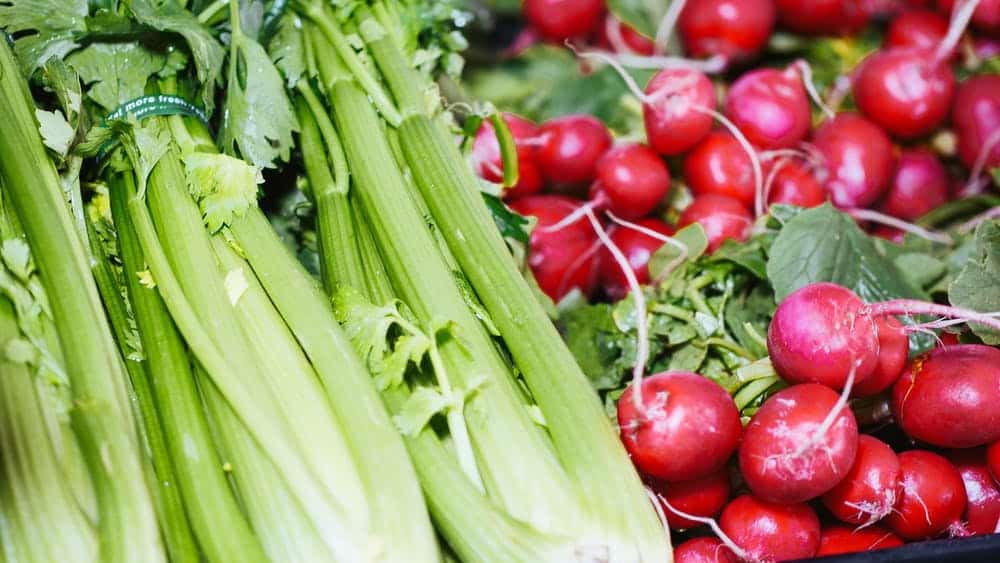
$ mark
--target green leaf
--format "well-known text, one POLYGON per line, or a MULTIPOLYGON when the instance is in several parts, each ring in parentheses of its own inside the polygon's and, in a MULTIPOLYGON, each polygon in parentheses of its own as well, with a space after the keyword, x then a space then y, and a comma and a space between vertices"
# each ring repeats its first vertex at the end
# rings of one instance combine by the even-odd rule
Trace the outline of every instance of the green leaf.
POLYGON ((307 68, 305 49, 300 22, 297 15, 290 13, 278 21, 275 35, 268 44, 268 51, 272 61, 285 79, 286 86, 290 89, 295 87, 302 76, 306 74, 307 68))
POLYGON ((413 436, 420 432, 430 421, 433 416, 445 410, 451 406, 453 400, 433 388, 422 386, 416 388, 403 405, 399 412, 394 418, 397 427, 404 436, 413 436))
POLYGON ((227 155, 195 152, 185 156, 184 161, 187 175, 189 191, 198 201, 202 211, 206 226, 210 231, 215 232, 257 203, 257 184, 264 182, 259 169, 239 159, 227 155))
POLYGON ((947 273, 948 268, 945 262, 937 258, 924 253, 908 252, 899 255, 893 260, 896 266, 906 277, 913 286, 926 289, 931 288, 941 277, 947 273))
POLYGON ((75 137, 76 132, 59 110, 52 112, 40 109, 36 109, 35 114, 39 124, 39 130, 45 145, 61 157, 65 157, 75 137))
POLYGON ((77 71, 84 83, 90 85, 86 95, 109 112, 126 102, 132 99, 143 95, 150 77, 160 72, 166 64, 166 57, 161 53, 152 51, 138 42, 123 42, 119 43, 96 43, 74 53, 67 58, 67 63, 77 71))
MULTIPOLYGON (((986 313, 1000 312, 1000 221, 991 221, 980 225, 976 230, 974 250, 964 268, 949 288, 949 300, 953 305, 986 313)), ((1000 345, 1000 332, 973 323, 970 328, 986 343, 992 345, 1000 345)))
POLYGON ((725 241, 711 256, 708 262, 730 262, 742 267, 759 279, 767 279, 767 255, 763 246, 763 239, 755 238, 745 242, 740 242, 730 239, 725 241))
POLYGON ((598 304, 590 305, 586 304, 564 312, 560 318, 560 324, 567 344, 577 361, 595 389, 600 390, 612 389, 618 386, 621 374, 612 367, 621 354, 622 342, 630 337, 618 330, 611 316, 611 306, 607 304, 598 304))
POLYGON ((618 18, 640 33, 649 38, 654 38, 660 23, 667 11, 672 1, 684 1, 682 0, 608 0, 608 9, 618 18))
MULTIPOLYGON (((687 256, 685 261, 689 263, 695 261, 704 254, 708 246, 708 240, 703 228, 697 223, 693 223, 677 232, 672 238, 684 245, 687 249, 687 256)), ((648 270, 652 279, 659 279, 666 268, 681 255, 679 249, 670 244, 665 244, 654 253, 648 264, 648 270)))
POLYGON ((895 265, 879 252, 874 240, 862 231, 850 217, 825 204, 802 212, 788 223, 774 241, 767 266, 768 277, 774 287, 776 299, 780 302, 792 292, 806 285, 819 282, 833 282, 851 289, 867 302, 875 302, 898 298, 926 299, 926 295, 911 284, 895 265))
POLYGON ((78 118, 82 109, 82 90, 79 77, 62 59, 50 59, 42 68, 42 78, 46 88, 54 93, 59 101, 59 105, 71 126, 76 130, 78 123, 78 118))
POLYGON ((238 149, 240 155, 255 165, 261 167, 273 167, 277 160, 288 161, 293 143, 293 132, 298 131, 298 124, 284 87, 284 82, 264 48, 258 42, 234 30, 232 41, 232 50, 229 63, 225 109, 219 143, 225 152, 232 153, 238 149))
POLYGON ((671 352, 668 369, 672 371, 683 371, 698 372, 700 367, 707 357, 708 352, 708 348, 703 345, 695 343, 691 343, 681 347, 676 350, 671 352))
POLYGON ((20 36, 15 43, 15 51, 26 75, 31 75, 51 58, 62 58, 79 46, 76 36, 86 30, 86 17, 88 13, 88 0, 6 0, 0 3, 0 24, 8 34, 20 36))
POLYGON ((498 197, 491 194, 483 193, 482 196, 498 228, 503 236, 520 242, 526 244, 529 242, 529 234, 526 227, 529 223, 528 219, 514 212, 498 197))
POLYGON ((198 20, 192 13, 185 9, 175 0, 132 0, 131 7, 134 16, 137 21, 161 31, 175 33, 183 37, 193 56, 197 73, 198 81, 201 85, 202 102, 207 112, 211 113, 214 103, 215 85, 221 81, 222 70, 225 58, 225 49, 198 20))

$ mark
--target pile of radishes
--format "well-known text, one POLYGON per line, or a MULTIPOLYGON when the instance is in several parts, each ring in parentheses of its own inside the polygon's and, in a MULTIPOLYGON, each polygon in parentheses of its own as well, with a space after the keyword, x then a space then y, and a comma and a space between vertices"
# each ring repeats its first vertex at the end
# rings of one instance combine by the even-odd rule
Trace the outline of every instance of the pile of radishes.
MULTIPOLYGON (((910 223, 951 200, 978 195, 989 188, 988 170, 1000 167, 1000 75, 975 75, 958 82, 954 68, 1000 53, 1000 1, 953 1, 711 0, 675 0, 655 41, 636 32, 609 13, 602 0, 525 0, 523 9, 532 34, 551 43, 568 43, 586 65, 609 64, 619 71, 642 107, 644 140, 616 141, 606 125, 590 115, 569 115, 538 124, 512 114, 503 115, 517 146, 519 181, 503 195, 514 211, 538 218, 527 260, 541 289, 557 303, 575 288, 588 297, 619 300, 650 281, 649 258, 681 228, 696 223, 704 229, 710 253, 728 240, 745 241, 773 203, 812 208, 829 201, 877 235, 899 242, 907 231, 939 243, 948 239, 910 223), (884 44, 823 93, 815 90, 808 61, 797 60, 781 68, 752 67, 777 26, 801 34, 849 34, 866 27, 875 17, 887 22, 884 44), (662 66, 643 88, 623 68, 638 61, 662 66), (664 47, 675 24, 688 60, 669 56, 664 47), (691 198, 667 198, 673 186, 684 185, 691 198), (730 81, 709 79, 721 70, 730 81), (839 110, 851 100, 857 110, 839 110)), ((622 439, 671 529, 681 531, 676 561, 772 561, 892 547, 924 539, 1000 532, 1000 349, 961 343, 945 333, 931 352, 911 358, 909 334, 946 326, 935 322, 913 325, 916 314, 1000 327, 998 316, 907 300, 867 304, 846 287, 821 282, 798 289, 779 304, 766 338, 770 361, 788 387, 769 397, 744 427, 732 397, 715 382, 692 372, 667 372, 643 377, 641 364, 634 382, 619 399, 617 415, 622 439), (876 397, 888 404, 894 423, 910 440, 890 445, 860 428, 850 400, 876 397)), ((485 121, 474 140, 472 157, 483 179, 500 182, 504 166, 493 126, 485 121)))

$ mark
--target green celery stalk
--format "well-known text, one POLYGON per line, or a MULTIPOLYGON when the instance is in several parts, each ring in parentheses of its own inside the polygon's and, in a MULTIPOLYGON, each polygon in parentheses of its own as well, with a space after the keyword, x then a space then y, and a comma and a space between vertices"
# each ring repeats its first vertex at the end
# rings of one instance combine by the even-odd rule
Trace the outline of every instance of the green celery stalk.
POLYGON ((123 290, 113 272, 109 257, 101 246, 92 225, 88 223, 92 254, 97 259, 92 268, 97 286, 100 293, 134 393, 138 417, 141 421, 140 434, 145 440, 153 473, 147 481, 155 499, 164 542, 170 561, 178 563, 186 562, 195 563, 200 561, 200 555, 185 510, 178 485, 173 461, 166 445, 166 440, 153 397, 146 365, 141 359, 129 358, 129 314, 123 294, 123 290))
POLYGON ((455 274, 447 264, 415 204, 382 130, 381 122, 364 92, 340 65, 338 54, 314 31, 321 74, 354 179, 355 193, 379 248, 394 289, 425 327, 452 322, 458 338, 447 339, 439 349, 450 378, 458 389, 467 390, 482 377, 483 384, 466 401, 464 412, 480 474, 489 495, 514 517, 530 523, 543 531, 571 535, 579 532, 579 505, 557 460, 520 399, 510 369, 498 354, 482 324, 471 312, 456 283, 455 274))
POLYGON ((258 540, 254 535, 222 470, 223 465, 215 448, 186 349, 162 299, 156 291, 141 284, 138 273, 146 269, 145 260, 128 212, 128 202, 135 192, 134 179, 129 175, 117 175, 112 178, 111 207, 128 295, 141 339, 153 395, 170 454, 174 461, 179 486, 193 530, 207 562, 216 563, 231 561, 234 553, 239 553, 241 561, 248 563, 264 563, 267 559, 258 540))
POLYGON ((25 230, 51 304, 62 350, 70 378, 75 407, 71 411, 72 423, 95 485, 99 514, 100 560, 111 563, 157 563, 165 560, 154 510, 144 479, 132 416, 121 400, 126 379, 89 267, 86 248, 75 231, 55 168, 48 158, 34 116, 34 105, 9 46, 0 40, 0 118, 5 124, 5 132, 0 137, 0 173, 6 193, 25 230))
POLYGON ((421 88, 427 81, 407 64, 409 60, 386 30, 362 9, 358 27, 404 115, 398 129, 404 153, 417 184, 445 239, 497 326, 546 420, 554 445, 599 527, 594 533, 603 535, 615 559, 663 560, 669 556, 669 538, 651 506, 641 482, 605 414, 602 405, 516 265, 479 194, 478 183, 447 131, 430 116, 424 105, 421 88))

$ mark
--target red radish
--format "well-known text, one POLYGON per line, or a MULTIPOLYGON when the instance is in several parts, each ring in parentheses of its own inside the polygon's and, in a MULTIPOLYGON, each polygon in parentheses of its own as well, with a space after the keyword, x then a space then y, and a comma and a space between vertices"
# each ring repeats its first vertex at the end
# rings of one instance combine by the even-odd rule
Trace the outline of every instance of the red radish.
POLYGON ((811 111, 807 93, 797 72, 792 68, 783 71, 769 68, 761 68, 745 73, 733 83, 727 93, 724 112, 754 145, 766 149, 790 148, 804 140, 811 126, 811 111))
POLYGON ((897 499, 901 493, 901 469, 897 455, 886 443, 867 435, 860 435, 854 463, 845 478, 822 497, 822 501, 835 517, 846 523, 858 525, 869 525, 882 519, 892 511, 897 499))
POLYGON ((555 224, 580 207, 580 202, 563 196, 544 195, 520 198, 511 203, 511 208, 519 214, 538 218, 538 225, 531 234, 529 256, 529 264, 540 287, 550 298, 557 302, 571 290, 577 288, 587 295, 593 292, 597 281, 597 239, 589 225, 581 220, 555 232, 548 232, 543 227, 555 224))
POLYGON ((1000 108, 1000 75, 983 75, 967 79, 959 87, 955 100, 952 119, 955 131, 958 138, 958 154, 963 163, 974 169, 973 178, 982 170, 1000 166, 1000 108))
POLYGON ((699 537, 688 540, 674 548, 673 557, 674 563, 738 563, 739 559, 732 552, 720 539, 709 537, 699 537))
MULTIPOLYGON (((988 34, 995 35, 1000 34, 1000 0, 981 0, 976 7, 971 18, 971 24, 978 30, 988 34)), ((956 0, 937 0, 938 8, 947 13, 951 12, 956 3, 956 0)))
POLYGON ((729 500, 730 484, 727 467, 723 467, 703 478, 688 481, 669 483, 657 481, 650 483, 659 500, 665 505, 663 511, 670 528, 674 530, 684 530, 700 526, 704 523, 679 516, 677 511, 703 518, 715 518, 729 500))
POLYGON ((738 200, 749 209, 753 207, 756 196, 753 168, 750 159, 737 139, 727 132, 721 131, 713 131, 686 156, 684 163, 684 178, 695 197, 706 194, 716 194, 730 197, 738 200))
POLYGON ((947 34, 949 26, 948 19, 936 12, 928 10, 907 10, 896 16, 890 21, 885 40, 884 46, 890 48, 908 48, 931 52, 943 41, 947 34))
POLYGON ((976 58, 983 60, 995 57, 1000 55, 1000 40, 987 37, 975 37, 973 40, 973 52, 976 58))
POLYGON ((966 524, 965 528, 969 533, 982 535, 996 533, 1000 533, 1000 488, 992 477, 986 461, 985 450, 981 449, 972 450, 957 450, 950 453, 949 458, 955 465, 964 482, 967 499, 965 518, 966 524))
MULTIPOLYGON (((611 239, 626 257, 639 283, 646 284, 650 281, 648 263, 653 254, 664 245, 663 240, 656 238, 636 229, 616 227, 611 234, 611 239)), ((602 249, 599 259, 600 282, 606 295, 611 299, 616 301, 625 297, 629 291, 628 282, 624 274, 607 249, 602 249)), ((673 229, 665 223, 655 218, 647 218, 637 221, 638 225, 666 236, 673 235, 673 229)))
POLYGON ((1000 440, 987 447, 986 453, 988 465, 991 473, 999 485, 1000 483, 1000 440))
POLYGON ((738 411, 732 398, 721 386, 702 376, 689 372, 664 372, 645 378, 641 383, 643 402, 641 411, 634 400, 636 385, 630 385, 619 400, 617 416, 622 440, 634 463, 646 475, 668 481, 683 481, 704 477, 722 467, 735 449, 742 430, 738 411))
POLYGON ((814 135, 814 144, 822 156, 828 176, 825 185, 834 204, 842 208, 866 207, 876 201, 884 192, 887 187, 894 165, 893 149, 889 138, 881 128, 859 115, 852 113, 842 113, 818 127, 814 135))
POLYGON ((853 553, 892 548, 903 545, 903 541, 892 532, 880 526, 874 526, 856 529, 837 524, 824 527, 821 532, 820 547, 816 554, 817 557, 832 555, 853 553))
POLYGON ((845 34, 857 31, 866 25, 871 15, 868 0, 775 0, 781 22, 794 31, 803 33, 826 34, 845 34))
POLYGON ((587 35, 597 28, 605 9, 604 0, 523 0, 523 12, 527 21, 538 30, 541 36, 546 40, 557 43, 587 35))
POLYGON ((647 56, 653 55, 655 51, 654 42, 623 22, 612 14, 608 12, 602 25, 598 26, 598 44, 619 53, 629 53, 647 56))
POLYGON ((934 59, 929 52, 912 49, 889 49, 875 52, 863 61, 853 83, 853 91, 856 103, 863 113, 883 128, 897 136, 905 138, 913 138, 929 134, 942 123, 950 111, 955 91, 955 78, 950 66, 934 59))
POLYGON ((911 362, 893 388, 892 409, 898 424, 911 437, 940 447, 963 448, 985 445, 1000 439, 1000 377, 1000 350, 984 345, 957 345, 935 349, 911 362))
POLYGON ((893 510, 885 520, 888 527, 905 540, 916 540, 937 536, 952 526, 958 524, 966 505, 966 496, 962 479, 955 467, 943 456, 922 450, 913 450, 898 454, 901 470, 902 493, 893 510))
MULTIPOLYGON (((517 184, 504 192, 505 197, 519 197, 534 194, 543 188, 543 180, 535 162, 535 149, 534 142, 538 136, 538 127, 532 122, 515 114, 505 113, 503 117, 514 139, 517 150, 519 177, 517 184)), ((472 148, 472 156, 479 175, 488 181, 498 183, 503 180, 503 164, 500 148, 493 125, 489 120, 484 120, 474 138, 472 148)))
POLYGON ((597 181, 592 188, 592 199, 603 202, 615 214, 627 220, 634 220, 646 215, 653 211, 666 195, 670 187, 670 176, 668 168, 659 155, 646 145, 630 143, 618 146, 607 152, 597 163, 597 181))
POLYGON ((746 484, 755 495, 767 501, 789 504, 813 499, 830 490, 846 476, 854 461, 858 444, 858 432, 855 418, 843 399, 830 389, 821 385, 809 383, 789 387, 768 398, 746 427, 739 451, 739 464, 746 484))
POLYGON ((802 287, 785 298, 776 310, 768 331, 768 348, 771 361, 778 374, 791 383, 819 383, 834 389, 843 389, 852 369, 857 383, 862 382, 872 374, 878 362, 878 343, 873 319, 859 314, 865 303, 849 289, 830 283, 816 283, 802 287))
POLYGON ((896 318, 889 316, 875 317, 875 328, 878 341, 878 360, 875 368, 871 376, 854 386, 851 397, 863 397, 875 395, 884 391, 893 385, 901 375, 907 361, 909 352, 909 338, 903 326, 896 318))
POLYGON ((688 54, 694 57, 721 55, 728 61, 743 61, 753 57, 764 47, 771 34, 776 18, 775 9, 772 0, 700 0, 686 3, 678 21, 678 28, 684 45, 688 54))
POLYGON ((905 237, 905 232, 899 229, 887 226, 888 225, 876 225, 871 232, 871 234, 884 239, 895 244, 903 244, 905 237))
POLYGON ((899 157, 897 167, 886 194, 880 204, 882 211, 897 218, 909 221, 916 220, 949 200, 949 180, 944 166, 934 154, 927 150, 918 148, 903 151, 899 157))
POLYGON ((542 142, 537 150, 536 159, 543 176, 551 182, 559 184, 578 184, 587 183, 595 179, 597 163, 601 156, 611 147, 612 139, 611 134, 606 125, 596 118, 588 115, 571 115, 553 119, 541 125, 539 136, 542 142))
POLYGON ((645 94, 649 97, 656 97, 655 103, 643 103, 643 113, 646 133, 651 147, 659 153, 665 155, 676 155, 687 151, 699 143, 712 129, 713 118, 704 112, 696 111, 695 107, 714 109, 716 105, 715 91, 709 79, 700 71, 690 68, 681 67, 662 70, 653 77, 645 88, 645 94))
POLYGON ((808 505, 800 503, 788 505, 774 504, 749 495, 742 495, 729 503, 724 509, 720 519, 720 527, 731 540, 746 552, 750 561, 779 561, 814 557, 818 549, 820 540, 820 525, 817 515, 808 505))
POLYGON ((740 201, 723 195, 713 194, 705 194, 695 198, 680 216, 678 226, 682 228, 694 223, 700 224, 705 231, 708 241, 708 251, 713 252, 727 240, 745 241, 748 237, 753 223, 753 217, 740 201))
POLYGON ((769 204, 784 204, 807 208, 819 206, 826 201, 827 194, 808 166, 800 161, 796 160, 783 159, 774 162, 769 168, 766 174, 767 178, 765 190, 768 194, 767 200, 769 204))

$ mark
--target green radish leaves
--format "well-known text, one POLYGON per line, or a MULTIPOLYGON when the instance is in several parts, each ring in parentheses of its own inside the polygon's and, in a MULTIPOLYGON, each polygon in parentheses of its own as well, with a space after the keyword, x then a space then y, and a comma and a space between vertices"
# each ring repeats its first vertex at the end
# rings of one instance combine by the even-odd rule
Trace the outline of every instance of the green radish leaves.
POLYGON ((608 7, 614 16, 648 38, 654 38, 660 23, 670 6, 672 2, 685 0, 608 0, 608 7))
MULTIPOLYGON (((1000 221, 982 223, 977 229, 975 235, 975 244, 972 254, 964 268, 949 288, 949 299, 953 305, 987 313, 1000 311, 1000 221)), ((971 328, 986 344, 1000 345, 1000 332, 972 323, 971 328)))

